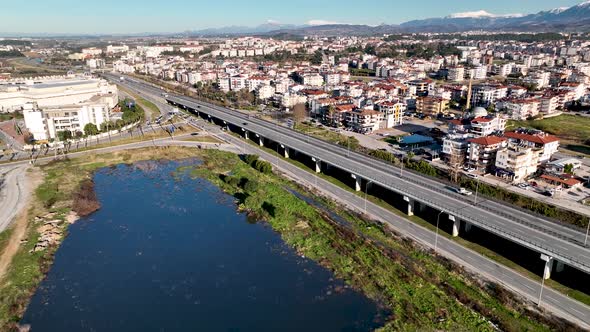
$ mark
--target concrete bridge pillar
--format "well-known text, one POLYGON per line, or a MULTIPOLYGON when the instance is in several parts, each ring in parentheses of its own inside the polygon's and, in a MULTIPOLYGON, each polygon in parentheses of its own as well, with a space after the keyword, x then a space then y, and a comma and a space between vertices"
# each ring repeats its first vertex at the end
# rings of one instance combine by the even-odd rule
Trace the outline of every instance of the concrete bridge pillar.
POLYGON ((553 257, 543 254, 541 254, 541 259, 545 261, 545 264, 543 273, 543 277, 545 280, 550 279, 554 260, 553 257))
POLYGON ((249 132, 247 131, 248 130, 242 129, 244 132, 244 137, 245 139, 249 139, 249 132))
POLYGON ((289 158, 289 148, 283 145, 280 146, 284 149, 284 158, 289 158))
POLYGON ((355 191, 361 191, 361 184, 362 178, 354 174, 351 174, 351 176, 354 180, 355 178, 355 191))
POLYGON ((471 231, 472 227, 472 224, 466 221, 465 224, 465 231, 466 233, 471 231))
POLYGON ((451 215, 449 215, 449 220, 453 222, 452 229, 452 235, 453 237, 457 237, 459 235, 460 221, 459 219, 451 215))
POLYGON ((563 272, 565 266, 563 262, 559 261, 556 261, 555 271, 559 273, 559 272, 563 272))
POLYGON ((404 196, 404 202, 405 200, 408 204, 407 211, 407 215, 409 216, 413 216, 414 214, 414 200, 406 196, 404 196))
POLYGON ((263 147, 264 145, 264 138, 262 136, 258 135, 256 136, 258 136, 259 146, 263 147))
POLYGON ((311 160, 315 162, 315 171, 316 173, 320 173, 321 171, 321 160, 315 158, 311 158, 313 159, 311 160))

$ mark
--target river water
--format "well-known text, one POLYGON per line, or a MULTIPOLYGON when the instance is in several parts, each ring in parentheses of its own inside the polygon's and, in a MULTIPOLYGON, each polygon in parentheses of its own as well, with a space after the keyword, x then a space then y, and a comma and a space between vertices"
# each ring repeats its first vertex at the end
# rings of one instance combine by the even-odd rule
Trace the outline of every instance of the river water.
POLYGON ((69 227, 69 234, 57 252, 53 266, 33 297, 21 322, 32 326, 32 331, 359 331, 371 330, 383 324, 384 312, 373 302, 335 278, 330 272, 312 261, 303 258, 282 242, 280 236, 264 223, 250 221, 245 214, 237 213, 231 197, 206 180, 190 178, 187 174, 173 175, 182 162, 158 161, 101 169, 95 173, 96 192, 102 205, 101 210, 69 227))

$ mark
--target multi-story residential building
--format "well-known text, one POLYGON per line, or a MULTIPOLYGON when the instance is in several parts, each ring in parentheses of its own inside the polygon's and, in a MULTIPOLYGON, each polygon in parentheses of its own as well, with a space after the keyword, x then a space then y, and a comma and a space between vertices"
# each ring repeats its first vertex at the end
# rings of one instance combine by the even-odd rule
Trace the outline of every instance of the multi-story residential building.
POLYGON ((535 85, 537 89, 541 89, 545 88, 549 85, 550 79, 551 74, 549 72, 539 71, 529 72, 523 79, 523 82, 527 84, 533 84, 535 85))
POLYGON ((558 112, 558 107, 562 106, 559 102, 560 99, 557 93, 546 92, 543 96, 540 97, 539 102, 540 102, 539 107, 539 112, 545 116, 554 114, 558 112))
POLYGON ((504 110, 508 113, 511 119, 518 120, 524 120, 535 117, 539 114, 540 106, 540 99, 528 98, 525 99, 519 98, 517 99, 510 99, 499 101, 496 105, 497 109, 504 110))
POLYGON ((126 45, 108 45, 106 49, 106 53, 109 54, 121 53, 125 53, 129 51, 129 47, 126 45))
POLYGON ((532 148, 539 155, 538 162, 545 162, 550 160, 554 153, 558 152, 559 146, 559 139, 552 135, 547 134, 541 131, 535 130, 519 129, 515 131, 505 133, 505 137, 509 139, 510 142, 532 148))
POLYGON ((381 112, 367 109, 354 109, 346 112, 346 126, 351 128, 355 131, 361 133, 370 133, 379 129, 383 118, 383 114, 381 112))
POLYGON ((256 95, 258 98, 263 100, 268 99, 274 96, 275 92, 275 88, 269 84, 264 84, 259 86, 258 86, 256 90, 256 95))
POLYGON ((470 133, 451 133, 443 138, 443 146, 442 148, 443 158, 446 162, 454 167, 460 167, 464 165, 467 154, 467 150, 469 145, 469 140, 475 137, 470 133))
POLYGON ((487 76, 487 66, 483 65, 473 68, 469 69, 468 72, 469 77, 474 80, 482 80, 486 78, 487 76))
POLYGON ((448 75, 447 77, 448 81, 455 82, 459 82, 464 80, 465 76, 465 68, 461 66, 456 66, 458 67, 452 67, 448 69, 448 75))
POLYGON ((448 108, 449 100, 438 97, 433 97, 427 96, 429 97, 418 97, 416 101, 416 108, 417 112, 421 112, 427 116, 436 117, 440 114, 447 114, 448 108))
POLYGON ((500 85, 482 84, 478 84, 472 86, 472 103, 475 105, 484 106, 486 107, 494 103, 498 100, 507 97, 508 87, 500 85))
POLYGON ((310 73, 302 75, 303 85, 310 86, 315 86, 319 87, 324 85, 324 81, 323 77, 316 73, 310 73))
POLYGON ((467 163, 470 168, 473 168, 482 173, 486 174, 491 172, 494 168, 496 156, 496 152, 500 149, 506 146, 507 138, 496 136, 487 136, 485 137, 479 137, 468 140, 467 159, 467 163))
POLYGON ((236 75, 238 76, 233 76, 229 78, 230 85, 230 89, 233 91, 237 91, 248 88, 247 87, 247 79, 245 76, 241 75, 236 75))
POLYGON ((501 149, 496 152, 495 171, 496 176, 509 179, 517 184, 536 172, 539 162, 539 155, 533 148, 513 143, 509 143, 507 146, 501 149))
POLYGON ((498 65, 493 65, 492 68, 492 72, 493 74, 506 77, 507 76, 512 73, 512 68, 514 65, 514 63, 508 63, 504 64, 498 65))
POLYGON ((480 117, 473 118, 470 122, 470 126, 469 131, 479 137, 483 137, 491 135, 495 133, 499 133, 504 132, 506 126, 507 120, 503 117, 499 115, 494 116, 490 116, 480 117))
POLYGON ((104 123, 110 120, 110 110, 111 96, 96 96, 84 103, 74 105, 54 106, 48 106, 40 109, 31 103, 25 105, 23 112, 25 125, 35 140, 46 140, 58 138, 57 133, 61 131, 69 131, 73 133, 82 132, 87 124, 92 123, 100 128, 104 123))
POLYGON ((403 125, 403 114, 406 108, 405 104, 398 102, 393 102, 388 101, 377 104, 378 111, 382 113, 384 121, 383 122, 383 127, 387 128, 391 128, 395 126, 403 125))

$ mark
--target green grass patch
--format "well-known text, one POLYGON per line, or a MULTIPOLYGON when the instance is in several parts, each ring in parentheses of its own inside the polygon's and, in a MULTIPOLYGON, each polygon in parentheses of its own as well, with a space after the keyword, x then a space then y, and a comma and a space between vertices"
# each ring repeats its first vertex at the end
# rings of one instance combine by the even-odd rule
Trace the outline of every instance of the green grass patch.
POLYGON ((561 139, 579 142, 582 142, 590 138, 590 118, 581 116, 569 115, 562 115, 554 117, 540 120, 517 121, 511 120, 508 122, 507 129, 514 129, 519 127, 532 128, 540 130, 555 135, 561 139))

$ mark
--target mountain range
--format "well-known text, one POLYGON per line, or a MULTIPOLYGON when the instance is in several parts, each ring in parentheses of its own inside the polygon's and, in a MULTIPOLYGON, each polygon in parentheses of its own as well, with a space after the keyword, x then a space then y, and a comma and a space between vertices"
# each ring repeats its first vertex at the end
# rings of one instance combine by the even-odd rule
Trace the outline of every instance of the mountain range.
POLYGON ((327 36, 350 35, 368 36, 385 34, 430 32, 449 33, 480 30, 487 31, 549 32, 590 32, 590 0, 574 6, 558 8, 533 14, 495 15, 482 10, 473 12, 459 13, 443 17, 409 21, 398 25, 382 24, 377 26, 342 24, 311 24, 299 25, 281 24, 277 22, 271 22, 255 27, 242 27, 236 26, 187 32, 188 34, 205 36, 222 35, 290 35, 298 36, 315 35, 327 36))

